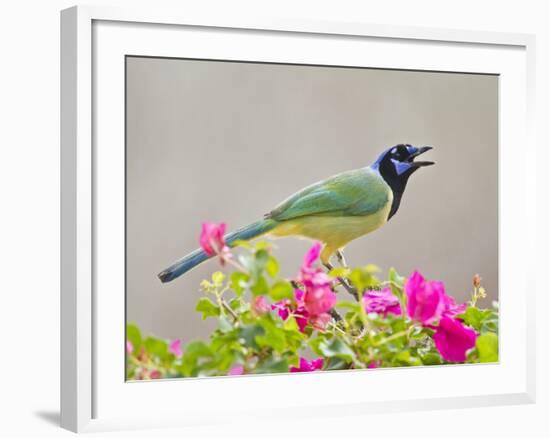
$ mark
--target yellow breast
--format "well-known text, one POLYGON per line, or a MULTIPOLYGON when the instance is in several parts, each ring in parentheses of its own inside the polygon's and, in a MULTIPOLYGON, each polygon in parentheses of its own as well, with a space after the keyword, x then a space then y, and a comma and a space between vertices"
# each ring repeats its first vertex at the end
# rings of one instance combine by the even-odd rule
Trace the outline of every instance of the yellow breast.
POLYGON ((324 242, 326 246, 321 258, 324 262, 328 262, 328 258, 337 250, 343 247, 352 240, 367 234, 379 228, 386 223, 392 204, 391 192, 388 201, 382 209, 370 215, 364 216, 308 216, 284 221, 268 234, 279 237, 290 236, 300 236, 324 242))

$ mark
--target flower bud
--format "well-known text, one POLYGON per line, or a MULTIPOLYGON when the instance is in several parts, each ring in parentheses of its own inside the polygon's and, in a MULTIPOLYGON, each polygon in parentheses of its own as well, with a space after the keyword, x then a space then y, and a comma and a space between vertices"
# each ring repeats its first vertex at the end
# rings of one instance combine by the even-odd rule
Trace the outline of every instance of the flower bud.
POLYGON ((475 274, 473 278, 473 285, 475 288, 479 288, 481 284, 481 278, 479 274, 475 274))

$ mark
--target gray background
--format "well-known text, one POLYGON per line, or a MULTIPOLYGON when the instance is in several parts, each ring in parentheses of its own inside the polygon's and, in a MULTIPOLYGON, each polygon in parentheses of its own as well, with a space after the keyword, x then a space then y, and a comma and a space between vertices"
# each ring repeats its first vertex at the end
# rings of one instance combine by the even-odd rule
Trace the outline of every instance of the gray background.
MULTIPOLYGON (((207 338, 215 323, 201 320, 194 308, 200 295, 198 283, 220 267, 212 260, 169 284, 161 284, 155 275, 174 261, 197 247, 201 221, 225 221, 231 230, 258 219, 287 196, 306 185, 342 171, 369 165, 384 148, 398 143, 432 145, 435 149, 425 156, 438 164, 418 171, 411 178, 398 213, 381 229, 351 243, 345 252, 350 265, 375 263, 384 269, 394 265, 403 276, 417 268, 428 277, 445 281, 447 291, 461 301, 469 299, 472 275, 479 272, 489 293, 487 304, 498 296, 498 77, 479 75, 163 59, 127 58, 127 321, 137 323, 145 333, 170 338, 207 338)), ((289 238, 275 241, 283 275, 294 275, 310 242, 289 238)))

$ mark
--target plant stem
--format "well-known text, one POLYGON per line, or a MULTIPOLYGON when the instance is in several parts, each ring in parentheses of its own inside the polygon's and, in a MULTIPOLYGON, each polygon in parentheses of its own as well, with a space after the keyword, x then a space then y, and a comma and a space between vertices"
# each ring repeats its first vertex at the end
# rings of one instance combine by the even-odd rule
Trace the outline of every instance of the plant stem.
MULTIPOLYGON (((343 286, 345 290, 353 296, 356 300, 357 301, 359 301, 359 295, 356 289, 351 286, 344 278, 340 277, 336 277, 337 281, 343 286)), ((324 263, 325 268, 330 272, 330 271, 334 269, 334 267, 329 263, 324 263)))
POLYGON ((220 300, 221 304, 226 311, 232 316, 235 322, 238 321, 238 316, 225 300, 224 301, 221 297, 220 300))
POLYGON ((409 335, 410 332, 414 326, 412 324, 408 329, 394 334, 388 337, 381 340, 380 342, 373 344, 376 347, 380 346, 399 338, 405 336, 409 335))

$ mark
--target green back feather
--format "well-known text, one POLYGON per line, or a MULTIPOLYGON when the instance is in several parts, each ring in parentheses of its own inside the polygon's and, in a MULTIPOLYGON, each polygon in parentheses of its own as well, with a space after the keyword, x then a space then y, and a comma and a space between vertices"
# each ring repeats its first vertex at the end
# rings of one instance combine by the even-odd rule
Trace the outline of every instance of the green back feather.
POLYGON ((391 193, 391 189, 377 172, 369 168, 364 168, 341 173, 307 187, 293 195, 284 201, 266 216, 278 221, 283 221, 306 216, 364 216, 376 213, 387 204, 391 193))

